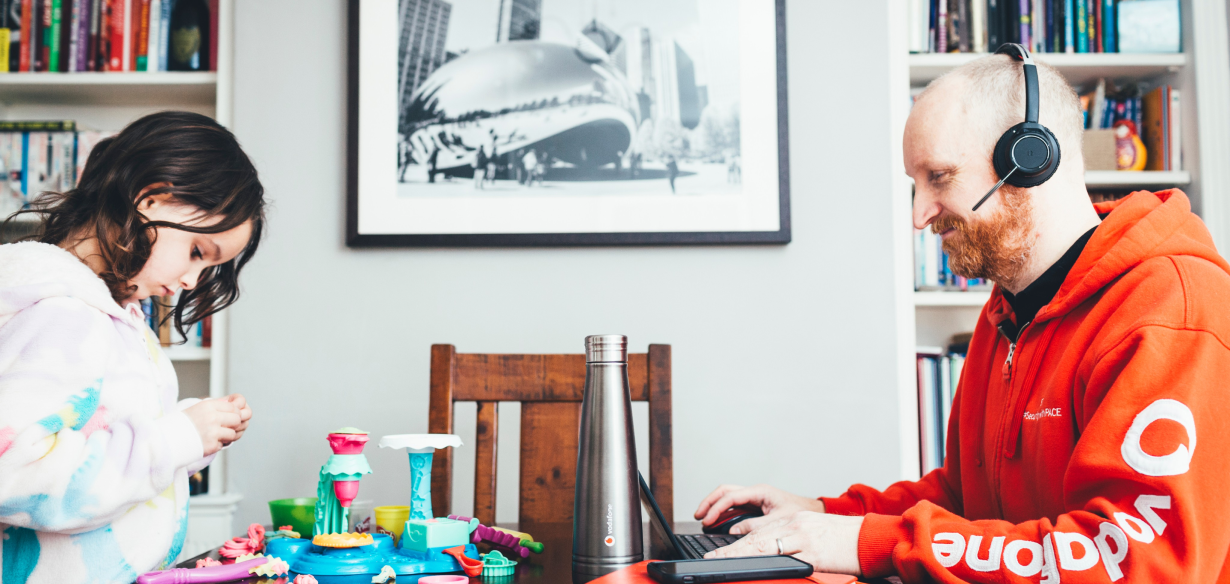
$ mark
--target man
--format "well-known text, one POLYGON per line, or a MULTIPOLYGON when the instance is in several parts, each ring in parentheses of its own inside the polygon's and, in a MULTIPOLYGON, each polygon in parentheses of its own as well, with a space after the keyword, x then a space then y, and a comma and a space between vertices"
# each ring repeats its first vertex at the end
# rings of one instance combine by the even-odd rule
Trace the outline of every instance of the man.
POLYGON ((766 516, 737 524, 731 531, 750 535, 710 556, 724 557, 781 553, 795 555, 821 570, 873 577, 899 575, 904 582, 1230 582, 1230 498, 1223 487, 1230 477, 1230 309, 1230 266, 1215 250, 1211 237, 1181 191, 1138 192, 1116 202, 1091 206, 1084 184, 1081 151, 1082 117, 1076 96, 1055 69, 1039 64, 1040 122, 1054 131, 1063 155, 1056 174, 1034 188, 1001 187, 977 212, 971 210, 997 181, 990 155, 1001 133, 1024 118, 1022 64, 998 54, 972 62, 939 79, 918 97, 903 136, 906 172, 915 179, 914 226, 939 232, 955 273, 997 283, 975 329, 952 410, 945 465, 919 480, 900 482, 881 491, 857 484, 840 497, 811 500, 768 487, 721 486, 702 502, 695 516, 708 524, 731 505, 759 504, 766 516))

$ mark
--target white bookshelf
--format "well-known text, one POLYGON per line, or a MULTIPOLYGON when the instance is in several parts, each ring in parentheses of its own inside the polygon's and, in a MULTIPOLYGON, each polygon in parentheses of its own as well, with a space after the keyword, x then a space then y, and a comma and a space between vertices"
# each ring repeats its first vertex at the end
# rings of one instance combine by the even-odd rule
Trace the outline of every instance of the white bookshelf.
MULTIPOLYGON (((218 60, 215 72, 48 73, 0 73, 0 120, 21 120, 42 119, 78 121, 78 129, 119 130, 135 119, 153 112, 174 109, 191 111, 211 116, 225 126, 231 126, 233 109, 233 74, 234 0, 220 0, 219 5, 218 60)), ((216 457, 210 468, 210 493, 191 498, 188 533, 182 557, 190 557, 222 543, 234 535, 232 519, 242 495, 228 490, 226 451, 216 457)), ((164 350, 175 365, 182 386, 208 388, 208 397, 227 396, 227 310, 212 316, 212 348, 172 346, 164 350)), ((26 215, 19 222, 34 223, 38 220, 26 215)))
MULTIPOLYGON (((1056 67, 1075 86, 1086 86, 1100 78, 1170 84, 1181 90, 1183 170, 1160 172, 1087 171, 1086 184, 1089 189, 1144 189, 1183 188, 1210 230, 1220 250, 1230 249, 1230 164, 1230 109, 1230 43, 1227 38, 1227 3, 1198 0, 1181 0, 1183 52, 1175 54, 1061 54, 1033 53, 1036 59, 1056 67)), ((911 179, 900 172, 893 180, 894 263, 896 272, 895 305, 900 316, 897 322, 899 420, 903 478, 918 478, 918 413, 915 355, 916 346, 943 346, 953 334, 972 331, 990 291, 915 291, 911 213, 911 179)), ((908 10, 890 10, 890 90, 900 97, 889 117, 898 144, 908 116, 911 91, 982 54, 908 54, 908 10)), ((900 152, 894 152, 896 167, 901 167, 900 152)))

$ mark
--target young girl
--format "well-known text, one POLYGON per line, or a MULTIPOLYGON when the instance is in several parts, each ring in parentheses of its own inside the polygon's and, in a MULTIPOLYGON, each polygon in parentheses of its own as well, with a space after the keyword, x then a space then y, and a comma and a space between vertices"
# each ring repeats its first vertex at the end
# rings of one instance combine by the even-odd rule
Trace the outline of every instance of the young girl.
POLYGON ((219 449, 242 436, 252 412, 241 396, 178 403, 175 371, 141 313, 139 300, 183 291, 172 315, 180 332, 238 298, 237 274, 257 249, 264 221, 263 189, 252 164, 231 133, 204 115, 165 111, 139 119, 116 136, 99 142, 90 155, 76 189, 43 195, 29 212, 41 213, 44 223, 32 242, 0 245, 0 583, 132 582, 140 573, 169 566, 181 551, 186 529, 189 475, 206 466, 219 449))

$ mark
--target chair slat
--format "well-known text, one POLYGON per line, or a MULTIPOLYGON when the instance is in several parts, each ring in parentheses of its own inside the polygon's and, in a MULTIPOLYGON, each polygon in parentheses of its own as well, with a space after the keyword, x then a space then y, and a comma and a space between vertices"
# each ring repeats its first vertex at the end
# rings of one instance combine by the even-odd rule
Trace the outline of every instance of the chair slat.
POLYGON ((521 409, 520 489, 519 516, 524 520, 547 523, 572 521, 581 402, 561 401, 557 402, 524 402, 521 409))
MULTIPOLYGON (((457 354, 454 401, 582 401, 586 371, 584 355, 457 354)), ((648 401, 647 376, 647 354, 629 355, 629 376, 631 399, 635 401, 648 401)))
POLYGON ((484 525, 495 525, 496 517, 498 422, 498 402, 482 401, 477 403, 477 415, 475 449, 476 453, 476 464, 474 494, 474 514, 484 525))

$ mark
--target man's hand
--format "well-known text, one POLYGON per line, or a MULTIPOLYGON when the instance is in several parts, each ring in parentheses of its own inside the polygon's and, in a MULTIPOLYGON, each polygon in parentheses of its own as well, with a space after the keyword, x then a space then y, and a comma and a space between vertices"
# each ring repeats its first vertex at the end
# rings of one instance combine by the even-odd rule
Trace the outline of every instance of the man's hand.
POLYGON ((209 456, 219 451, 223 446, 237 439, 236 428, 244 424, 239 408, 227 399, 208 399, 200 402, 184 410, 184 414, 192 421, 198 432, 202 441, 204 449, 203 456, 209 456))
POLYGON ((252 415, 252 411, 245 398, 240 394, 231 394, 223 398, 236 407, 240 416, 240 424, 234 428, 236 434, 232 442, 241 438, 248 426, 252 415))
POLYGON ((711 525, 721 513, 732 507, 739 505, 750 504, 760 507, 764 517, 747 519, 735 524, 729 531, 733 534, 746 534, 759 527, 791 516, 798 511, 824 512, 824 506, 821 501, 795 495, 764 484, 751 487, 743 487, 735 485, 722 485, 709 494, 700 504, 693 516, 705 525, 711 525))
POLYGON ((779 550, 777 541, 781 540, 781 553, 791 555, 812 565, 818 571, 861 576, 858 554, 858 538, 864 517, 830 515, 807 511, 794 512, 788 519, 780 519, 759 527, 736 542, 706 554, 704 558, 725 558, 749 556, 778 555, 779 550))

